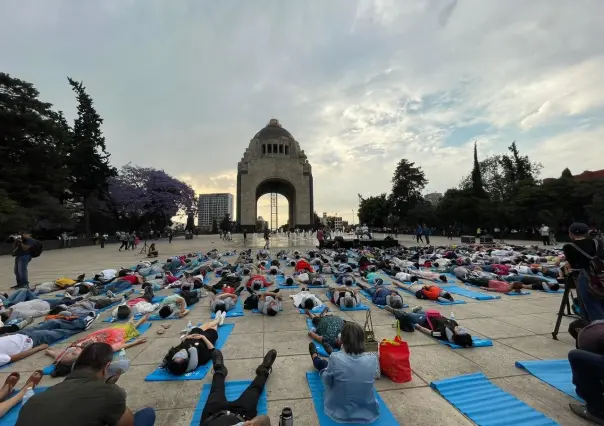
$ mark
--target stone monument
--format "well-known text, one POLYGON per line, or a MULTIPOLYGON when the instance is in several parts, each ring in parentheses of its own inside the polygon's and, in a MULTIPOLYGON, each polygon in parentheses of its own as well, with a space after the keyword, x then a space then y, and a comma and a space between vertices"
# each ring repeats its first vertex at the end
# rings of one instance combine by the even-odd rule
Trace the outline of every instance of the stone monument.
POLYGON ((274 193, 280 194, 288 200, 289 206, 289 228, 310 229, 313 225, 313 185, 312 168, 299 144, 289 132, 282 127, 277 119, 271 119, 266 127, 260 130, 252 139, 241 160, 238 164, 236 212, 237 223, 241 231, 245 229, 249 232, 254 232, 256 228, 257 212, 257 200, 265 194, 274 193))

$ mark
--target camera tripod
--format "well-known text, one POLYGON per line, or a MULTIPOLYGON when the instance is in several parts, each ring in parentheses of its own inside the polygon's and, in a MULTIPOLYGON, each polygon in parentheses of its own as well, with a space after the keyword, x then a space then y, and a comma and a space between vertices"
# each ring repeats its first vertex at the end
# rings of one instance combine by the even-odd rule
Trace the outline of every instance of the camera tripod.
POLYGON ((141 249, 139 253, 140 254, 142 254, 146 252, 148 248, 147 241, 147 240, 145 237, 144 244, 141 249))
POLYGON ((563 316, 576 317, 578 316, 571 308, 574 304, 574 296, 572 290, 575 281, 573 276, 570 273, 565 280, 565 287, 559 310, 557 316, 555 327, 552 333, 552 337, 554 340, 558 340, 557 336, 559 332, 559 330, 563 316))

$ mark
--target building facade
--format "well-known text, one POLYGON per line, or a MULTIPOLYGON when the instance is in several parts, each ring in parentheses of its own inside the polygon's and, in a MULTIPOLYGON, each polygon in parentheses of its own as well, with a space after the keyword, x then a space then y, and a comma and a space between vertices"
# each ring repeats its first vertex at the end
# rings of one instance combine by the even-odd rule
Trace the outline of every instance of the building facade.
POLYGON ((233 220, 234 200, 233 194, 227 193, 213 193, 211 194, 200 194, 198 204, 198 228, 205 230, 212 230, 213 221, 216 220, 219 226, 227 213, 233 220))
POLYGON ((329 216, 324 212, 322 217, 320 219, 322 225, 327 226, 332 229, 335 230, 339 230, 343 229, 343 218, 338 216, 329 216))

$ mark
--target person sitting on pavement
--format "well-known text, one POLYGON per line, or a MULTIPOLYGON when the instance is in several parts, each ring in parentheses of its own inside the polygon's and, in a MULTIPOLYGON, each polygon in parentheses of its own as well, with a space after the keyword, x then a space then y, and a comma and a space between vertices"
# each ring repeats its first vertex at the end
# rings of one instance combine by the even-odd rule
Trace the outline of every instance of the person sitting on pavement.
POLYGON ((267 415, 258 415, 257 410, 258 402, 270 375, 278 352, 272 348, 266 353, 261 364, 256 369, 256 376, 252 382, 235 401, 227 401, 225 394, 225 381, 228 374, 221 351, 215 348, 212 352, 213 371, 214 371, 210 393, 202 412, 200 426, 270 426, 271 422, 267 415))
POLYGON ((82 318, 58 319, 47 320, 35 326, 32 326, 24 329, 25 326, 32 323, 33 319, 23 320, 18 324, 6 325, 0 328, 0 334, 8 334, 0 337, 0 366, 23 359, 48 348, 48 345, 52 344, 76 334, 89 328, 99 315, 90 315, 82 318))
POLYGON ((346 308, 351 309, 355 307, 361 303, 358 293, 360 290, 360 288, 354 288, 343 286, 337 287, 330 287, 330 301, 341 308, 346 308))
POLYGON ((462 347, 469 347, 473 346, 472 336, 469 334, 468 330, 461 326, 454 320, 443 317, 438 311, 430 310, 426 312, 420 307, 415 307, 412 312, 405 312, 401 310, 394 309, 386 305, 385 310, 393 314, 399 323, 402 330, 408 332, 416 330, 439 340, 447 341, 462 347), (434 313, 429 316, 428 313, 434 313))
POLYGON ((585 401, 585 405, 574 403, 569 404, 571 411, 580 417, 599 425, 604 425, 604 320, 596 320, 583 327, 578 333, 577 340, 577 349, 569 351, 568 358, 572 372, 572 381, 576 388, 576 394, 585 401))
POLYGON ((193 371, 200 366, 204 365, 211 360, 212 353, 215 349, 215 345, 218 339, 218 327, 223 324, 226 312, 217 312, 215 319, 200 326, 192 328, 179 344, 169 349, 162 362, 162 367, 173 375, 183 375, 193 371))
POLYGON ((0 390, 0 419, 16 405, 20 403, 28 390, 33 389, 40 383, 43 377, 43 373, 42 370, 36 370, 31 375, 21 389, 13 395, 13 391, 20 378, 20 373, 16 372, 10 373, 7 377, 4 384, 0 390))
POLYGON ((340 335, 345 322, 342 318, 336 315, 327 315, 329 310, 326 306, 320 314, 314 314, 308 310, 305 311, 306 316, 310 319, 313 325, 314 329, 309 331, 308 334, 311 338, 322 345, 328 353, 335 348, 339 349, 341 344, 340 335))
POLYGON ((305 289, 301 289, 303 290, 295 294, 289 296, 293 301, 295 308, 311 310, 318 307, 324 306, 323 302, 312 293, 305 289))
POLYGON ((324 411, 329 418, 338 423, 347 423, 364 424, 374 422, 379 416, 379 405, 375 395, 374 387, 376 370, 378 369, 378 361, 376 355, 365 352, 363 327, 353 322, 348 322, 343 325, 341 332, 341 351, 329 353, 329 360, 319 358, 314 342, 309 344, 309 349, 313 364, 320 374, 324 387, 324 411))
POLYGON ((159 256, 159 252, 156 247, 156 244, 152 242, 148 248, 147 257, 152 258, 156 258, 159 256))
POLYGON ((112 362, 114 355, 114 347, 105 343, 96 342, 89 345, 82 350, 65 380, 30 398, 20 411, 16 426, 24 426, 42 424, 48 426, 81 425, 85 424, 106 425, 130 425, 153 426, 155 422, 155 411, 151 408, 144 408, 134 414, 126 405, 126 392, 115 384, 122 373, 121 369, 112 368, 112 362))
POLYGON ((402 296, 395 290, 389 289, 381 285, 372 286, 359 283, 356 285, 367 292, 371 297, 374 304, 382 306, 390 306, 395 309, 402 309, 404 305, 402 296))
POLYGON ((53 349, 47 349, 44 354, 54 359, 53 364, 55 368, 51 375, 53 377, 61 377, 70 373, 74 364, 84 349, 94 343, 104 343, 110 345, 115 353, 147 342, 147 338, 136 338, 140 336, 138 328, 148 320, 149 314, 136 321, 132 319, 126 323, 115 325, 95 331, 75 341, 62 351, 58 351, 53 349))

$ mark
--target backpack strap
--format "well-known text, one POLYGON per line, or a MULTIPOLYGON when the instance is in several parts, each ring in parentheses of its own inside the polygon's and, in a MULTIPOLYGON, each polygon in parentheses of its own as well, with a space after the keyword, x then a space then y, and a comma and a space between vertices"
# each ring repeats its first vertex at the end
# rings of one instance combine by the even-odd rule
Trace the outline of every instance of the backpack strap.
MULTIPOLYGON (((593 260, 594 256, 591 256, 584 251, 575 244, 573 243, 570 244, 580 253, 584 256, 588 258, 589 260, 593 260)), ((596 247, 596 253, 598 248, 597 246, 597 243, 595 243, 596 247)))

